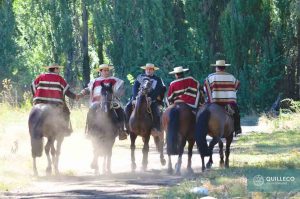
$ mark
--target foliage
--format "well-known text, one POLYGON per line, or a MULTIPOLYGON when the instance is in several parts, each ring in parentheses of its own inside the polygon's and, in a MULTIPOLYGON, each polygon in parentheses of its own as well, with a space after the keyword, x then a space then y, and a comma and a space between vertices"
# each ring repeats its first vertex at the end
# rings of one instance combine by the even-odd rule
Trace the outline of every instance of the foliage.
POLYGON ((115 65, 115 75, 126 81, 126 98, 131 94, 131 85, 127 77, 130 73, 134 79, 142 71, 140 67, 148 62, 156 64, 161 69, 156 73, 162 77, 167 85, 175 78, 167 73, 174 67, 180 65, 190 68, 190 74, 202 83, 204 78, 214 70, 209 65, 217 59, 224 59, 233 65, 227 69, 241 81, 241 87, 238 93, 238 101, 242 112, 259 111, 268 110, 278 93, 283 93, 286 98, 299 99, 300 44, 300 27, 299 0, 225 0, 221 1, 213 0, 129 1, 103 0, 76 1, 26 0, 1 0, 0 5, 0 71, 0 81, 6 78, 16 83, 17 90, 26 91, 30 83, 39 73, 43 72, 43 66, 52 62, 57 62, 65 66, 64 75, 69 84, 73 87, 85 87, 90 78, 94 78, 93 70, 101 63, 109 63, 115 65))

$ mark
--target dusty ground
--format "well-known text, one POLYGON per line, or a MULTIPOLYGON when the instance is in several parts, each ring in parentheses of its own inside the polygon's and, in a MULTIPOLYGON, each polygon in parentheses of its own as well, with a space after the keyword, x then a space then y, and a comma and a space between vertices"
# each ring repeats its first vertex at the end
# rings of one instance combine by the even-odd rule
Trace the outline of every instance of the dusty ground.
MULTIPOLYGON (((141 143, 140 137, 136 151, 136 162, 138 167, 136 173, 131 173, 130 151, 129 147, 130 143, 129 139, 122 141, 117 140, 113 149, 112 164, 112 174, 108 176, 102 174, 95 176, 90 168, 90 164, 92 159, 92 149, 90 141, 84 135, 82 130, 77 130, 69 137, 67 137, 63 143, 59 167, 61 172, 61 176, 53 176, 49 177, 45 176, 46 160, 45 154, 37 160, 40 177, 36 177, 32 176, 32 170, 30 148, 30 143, 26 125, 27 124, 22 123, 13 126, 7 125, 2 128, 2 135, 6 140, 0 138, 1 149, 0 158, 4 159, 10 158, 17 163, 5 168, 5 173, 13 171, 20 174, 14 177, 16 181, 17 177, 22 180, 27 179, 27 182, 8 190, 0 193, 0 198, 144 198, 155 197, 152 192, 166 186, 172 186, 187 178, 193 178, 201 176, 200 158, 195 147, 192 162, 192 167, 197 175, 189 176, 186 173, 187 154, 183 155, 182 176, 171 176, 166 173, 167 166, 160 166, 159 155, 155 150, 153 142, 151 138, 150 145, 148 171, 144 172, 140 171, 142 158, 141 143), (18 144, 18 148, 14 153, 13 151, 16 141, 18 144)), ((252 126, 243 126, 243 131, 248 132, 258 129, 253 122, 252 126)), ((178 157, 173 156, 173 166, 178 157)), ((234 155, 232 155, 229 161, 234 161, 234 155)), ((213 157, 217 162, 218 155, 213 157)), ((101 159, 99 159, 99 165, 102 165, 101 159)))

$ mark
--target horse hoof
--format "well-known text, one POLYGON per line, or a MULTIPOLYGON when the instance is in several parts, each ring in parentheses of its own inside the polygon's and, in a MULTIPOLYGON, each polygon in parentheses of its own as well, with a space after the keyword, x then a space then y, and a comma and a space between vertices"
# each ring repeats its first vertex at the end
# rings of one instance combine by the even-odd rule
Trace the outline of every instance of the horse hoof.
POLYGON ((188 168, 187 171, 188 176, 189 175, 193 175, 194 173, 193 169, 192 168, 188 168))
POLYGON ((34 174, 35 175, 33 176, 38 177, 38 173, 35 169, 34 174))
POLYGON ((181 176, 181 172, 180 171, 176 171, 175 175, 177 176, 181 176))
POLYGON ((55 175, 58 176, 60 176, 60 172, 57 170, 56 172, 55 170, 55 175))
POLYGON ((212 165, 211 163, 207 163, 206 166, 207 169, 210 169, 212 165))
POLYGON ((174 171, 173 170, 172 168, 169 168, 167 172, 169 175, 172 175, 174 171))
POLYGON ((142 166, 141 170, 144 172, 147 171, 147 166, 142 166))
POLYGON ((92 170, 93 169, 96 169, 97 167, 96 163, 93 161, 90 166, 92 170))
POLYGON ((135 163, 131 165, 131 169, 133 173, 135 172, 136 168, 136 164, 135 163))
POLYGON ((49 176, 52 174, 52 168, 51 167, 47 167, 46 171, 46 175, 49 176))
POLYGON ((161 165, 164 166, 166 165, 166 161, 163 157, 161 160, 161 165))

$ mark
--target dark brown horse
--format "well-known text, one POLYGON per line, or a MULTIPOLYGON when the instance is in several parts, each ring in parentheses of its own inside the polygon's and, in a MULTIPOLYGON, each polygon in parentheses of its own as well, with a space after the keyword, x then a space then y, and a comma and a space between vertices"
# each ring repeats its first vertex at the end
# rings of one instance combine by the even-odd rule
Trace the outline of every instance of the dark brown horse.
MULTIPOLYGON (((149 144, 150 137, 151 133, 151 129, 153 128, 153 116, 150 107, 151 103, 151 99, 147 96, 150 91, 152 83, 150 79, 145 79, 141 85, 140 90, 136 98, 135 104, 131 114, 129 118, 129 125, 131 145, 131 160, 132 164, 131 166, 133 173, 136 169, 135 156, 135 141, 138 135, 142 137, 144 142, 144 145, 142 150, 143 152, 142 169, 145 170, 147 169, 148 160, 149 144)), ((163 151, 163 135, 161 136, 155 136, 154 139, 157 149, 160 153, 160 160, 162 165, 165 165, 166 162, 164 158, 163 151)))
POLYGON ((43 150, 43 137, 47 137, 47 142, 45 146, 45 152, 47 156, 48 164, 46 172, 49 176, 52 172, 52 164, 54 167, 55 174, 59 174, 58 164, 59 162, 59 157, 61 149, 61 145, 63 141, 66 134, 65 134, 63 129, 66 125, 63 115, 63 111, 62 107, 56 105, 46 104, 36 104, 32 109, 30 113, 28 122, 30 135, 31 139, 31 149, 33 160, 33 169, 34 175, 38 175, 36 164, 36 157, 41 157, 43 150), (52 159, 49 153, 51 149, 51 151, 52 159), (56 148, 54 144, 56 140, 56 148))
POLYGON ((168 173, 172 174, 173 172, 171 160, 171 155, 178 155, 178 159, 175 168, 175 174, 180 175, 181 166, 182 160, 182 156, 187 140, 188 142, 188 158, 187 169, 189 173, 193 173, 191 166, 192 151, 195 143, 194 135, 195 129, 195 123, 196 117, 195 113, 193 113, 191 108, 187 104, 183 102, 179 102, 171 105, 164 112, 162 117, 162 121, 163 127, 166 133, 167 146, 168 162, 168 173))
POLYGON ((98 159, 99 156, 103 156, 103 169, 102 167, 103 174, 111 174, 111 163, 112 149, 115 142, 115 139, 117 135, 117 131, 118 127, 117 126, 118 120, 117 115, 113 107, 113 89, 112 84, 102 84, 101 93, 101 97, 100 101, 93 104, 90 109, 88 115, 88 132, 87 132, 91 139, 93 146, 93 156, 94 154, 93 160, 91 164, 91 168, 95 170, 95 174, 99 174, 98 159))
POLYGON ((226 147, 225 156, 226 154, 225 163, 225 167, 228 168, 229 166, 229 162, 230 146, 233 139, 234 125, 234 121, 232 116, 234 112, 230 108, 226 111, 224 107, 213 103, 214 104, 209 104, 202 107, 197 114, 197 118, 195 136, 196 142, 201 156, 202 162, 202 170, 205 171, 204 158, 206 156, 210 156, 209 160, 205 166, 210 169, 213 163, 212 158, 212 154, 215 144, 219 143, 220 165, 223 168, 224 164, 223 142, 221 138, 226 138, 226 147), (206 134, 212 137, 208 147, 206 140, 206 134))

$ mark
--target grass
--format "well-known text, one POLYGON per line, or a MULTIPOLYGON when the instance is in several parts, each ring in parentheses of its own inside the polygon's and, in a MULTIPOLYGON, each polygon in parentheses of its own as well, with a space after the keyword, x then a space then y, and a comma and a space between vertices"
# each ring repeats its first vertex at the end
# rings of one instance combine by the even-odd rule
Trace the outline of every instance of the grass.
POLYGON ((279 118, 269 119, 265 116, 259 117, 259 125, 263 127, 264 132, 255 132, 239 137, 237 141, 232 144, 230 159, 230 169, 214 169, 199 174, 196 179, 190 180, 186 180, 178 185, 170 188, 164 188, 154 193, 155 196, 160 196, 160 198, 200 198, 201 196, 190 192, 193 187, 201 187, 206 188, 209 192, 209 196, 220 198, 300 198, 300 193, 281 193, 275 191, 271 193, 247 192, 247 180, 243 173, 250 168, 293 168, 300 169, 300 122, 299 124, 300 115, 298 112, 293 114, 282 114, 279 118))

